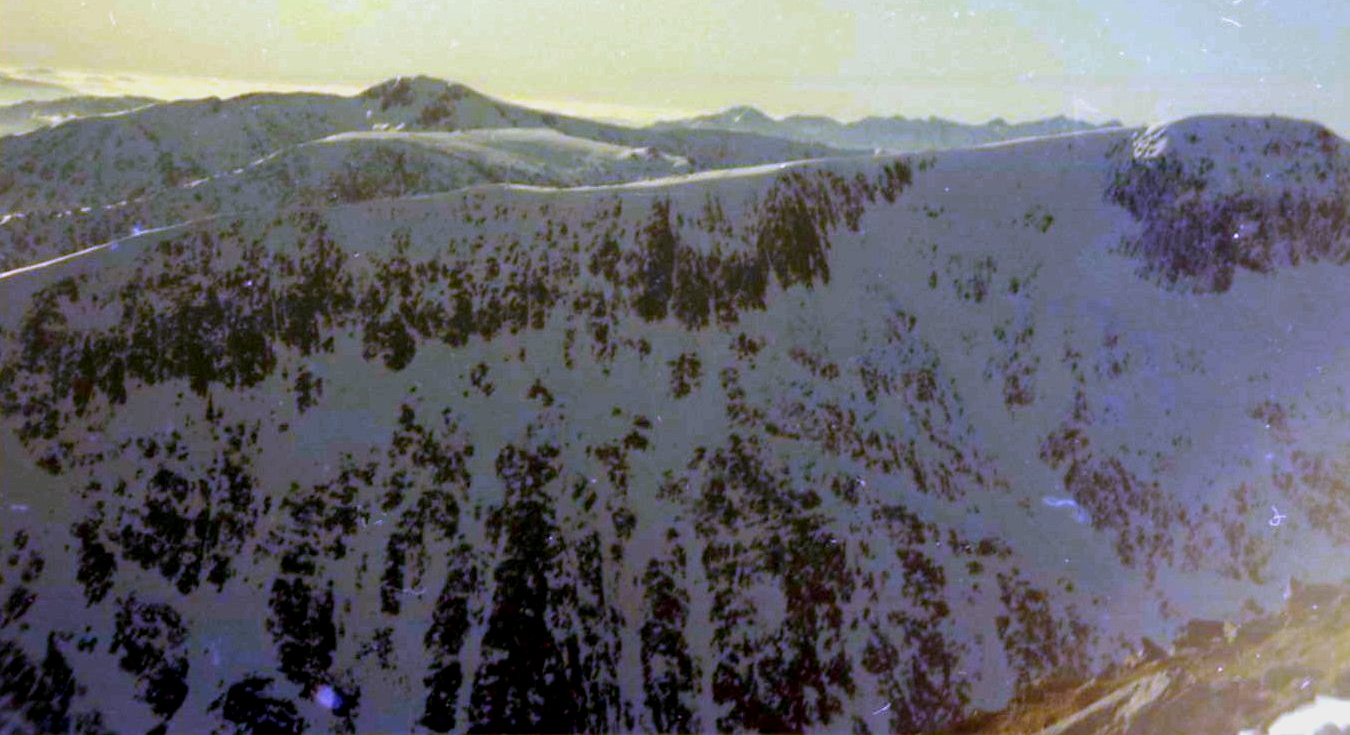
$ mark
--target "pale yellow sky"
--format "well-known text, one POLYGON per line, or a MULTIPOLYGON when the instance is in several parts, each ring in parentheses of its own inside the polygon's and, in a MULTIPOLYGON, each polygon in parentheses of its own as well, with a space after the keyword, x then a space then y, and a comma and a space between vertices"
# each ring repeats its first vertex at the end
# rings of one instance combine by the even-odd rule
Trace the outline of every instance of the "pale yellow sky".
POLYGON ((689 0, 235 0, 0 0, 0 66, 127 74, 156 96, 198 96, 259 87, 355 90, 393 75, 422 73, 462 82, 492 95, 580 114, 639 121, 750 103, 774 114, 815 113, 850 119, 872 114, 935 115, 976 122, 999 116, 1014 120, 1064 114, 1096 120, 1117 117, 1133 123, 1202 112, 1276 113, 1319 119, 1344 132, 1350 127, 1350 4, 1342 0, 689 0))

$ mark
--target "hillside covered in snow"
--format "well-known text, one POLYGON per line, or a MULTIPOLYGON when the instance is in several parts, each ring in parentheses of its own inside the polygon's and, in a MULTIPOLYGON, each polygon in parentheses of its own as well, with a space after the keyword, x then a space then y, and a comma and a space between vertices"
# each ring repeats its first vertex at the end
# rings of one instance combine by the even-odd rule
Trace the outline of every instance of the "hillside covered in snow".
POLYGON ((214 215, 261 207, 269 211, 304 202, 345 202, 375 197, 444 191, 473 184, 506 182, 545 185, 597 184, 649 178, 660 175, 841 155, 840 149, 745 133, 710 130, 656 130, 628 128, 524 108, 490 98, 461 85, 423 77, 392 79, 352 97, 307 93, 271 93, 154 104, 115 115, 89 116, 19 135, 0 136, 0 271, 140 231, 214 215))
MULTIPOLYGON (((104 240, 52 238, 0 275, 0 569, 0 730, 50 732, 607 732, 774 731, 926 732, 1010 723, 980 713, 1119 671, 1196 618, 1256 624, 1304 582, 1341 581, 1350 544, 1349 289, 1350 146, 1316 124, 1275 118, 1209 117, 927 154, 784 160, 819 151, 768 138, 703 131, 632 131, 498 106, 459 88, 403 80, 352 98, 276 96, 164 105, 0 139, 5 208, 92 206, 122 199, 166 202, 156 229, 104 240), (483 167, 540 180, 501 183, 483 167)), ((1278 703, 1342 691, 1328 670, 1278 703)))

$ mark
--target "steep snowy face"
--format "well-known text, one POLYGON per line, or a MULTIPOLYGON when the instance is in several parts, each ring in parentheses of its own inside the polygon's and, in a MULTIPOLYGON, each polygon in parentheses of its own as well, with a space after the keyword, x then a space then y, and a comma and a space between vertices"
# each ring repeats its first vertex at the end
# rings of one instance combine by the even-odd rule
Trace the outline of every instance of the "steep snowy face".
MULTIPOLYGON (((1307 260, 1263 274, 1238 271, 1226 291, 1194 295, 1161 287, 1116 247, 1143 227, 1108 194, 1133 133, 1109 131, 938 155, 803 162, 627 185, 560 190, 510 186, 219 218, 129 238, 0 281, 0 513, 4 514, 0 661, 25 684, 6 715, 22 729, 322 730, 545 731, 933 731, 1016 694, 1095 671, 1141 636, 1167 637, 1180 616, 1221 617, 1279 600, 1285 578, 1343 576, 1350 518, 1345 485, 1350 291, 1339 263, 1307 260)), ((1299 166, 1313 166, 1321 150, 1299 149, 1299 166)))

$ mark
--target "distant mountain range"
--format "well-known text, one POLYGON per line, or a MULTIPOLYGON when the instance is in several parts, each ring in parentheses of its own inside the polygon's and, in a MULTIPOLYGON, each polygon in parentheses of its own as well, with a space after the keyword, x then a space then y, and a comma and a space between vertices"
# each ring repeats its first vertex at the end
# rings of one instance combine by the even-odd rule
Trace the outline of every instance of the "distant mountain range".
POLYGON ((718 113, 677 120, 655 123, 655 129, 690 129, 750 132, 804 142, 812 142, 847 148, 882 149, 900 152, 965 147, 1022 138, 1037 137, 1120 126, 1119 120, 1097 125, 1060 116, 1020 123, 1010 123, 999 117, 980 125, 960 123, 940 118, 910 119, 902 116, 886 117, 868 117, 848 124, 825 116, 793 115, 780 120, 771 117, 754 107, 737 106, 718 113))
POLYGON ((71 119, 127 111, 158 102, 155 98, 137 96, 74 96, 48 100, 28 100, 10 105, 0 107, 0 135, 18 134, 38 129, 71 119))

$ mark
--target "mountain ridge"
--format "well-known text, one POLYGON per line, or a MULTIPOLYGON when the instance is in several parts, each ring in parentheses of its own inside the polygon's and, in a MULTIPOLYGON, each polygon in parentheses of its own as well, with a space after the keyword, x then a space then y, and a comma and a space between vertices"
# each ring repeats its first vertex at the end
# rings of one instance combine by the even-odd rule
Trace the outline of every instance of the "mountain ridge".
POLYGON ((660 129, 712 129, 748 131, 792 139, 855 148, 884 149, 899 152, 933 150, 984 144, 1013 139, 1121 126, 1118 120, 1096 125, 1070 119, 1062 115, 1012 124, 998 116, 982 124, 962 123, 933 116, 912 119, 901 116, 868 116, 846 123, 827 116, 796 114, 776 119, 753 107, 743 105, 700 116, 658 122, 651 126, 660 129))

